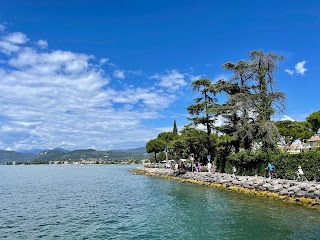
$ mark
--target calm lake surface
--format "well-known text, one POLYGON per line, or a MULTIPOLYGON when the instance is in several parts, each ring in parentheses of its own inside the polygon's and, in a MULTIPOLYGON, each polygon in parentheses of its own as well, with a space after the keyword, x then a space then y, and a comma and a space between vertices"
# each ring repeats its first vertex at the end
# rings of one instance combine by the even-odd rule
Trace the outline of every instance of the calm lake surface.
POLYGON ((240 194, 217 189, 164 179, 135 174, 129 171, 136 166, 96 165, 68 166, 58 165, 36 166, 0 166, 0 239, 155 239, 320 239, 320 212, 315 210, 271 199, 240 194))

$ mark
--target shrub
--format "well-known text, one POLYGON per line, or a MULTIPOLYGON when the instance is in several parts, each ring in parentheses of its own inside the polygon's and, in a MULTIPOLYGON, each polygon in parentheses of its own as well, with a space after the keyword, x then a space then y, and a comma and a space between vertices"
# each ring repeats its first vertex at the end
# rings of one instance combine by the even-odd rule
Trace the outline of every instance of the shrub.
POLYGON ((238 153, 229 156, 228 155, 226 168, 227 172, 232 172, 232 166, 235 166, 237 169, 237 174, 242 175, 253 175, 257 174, 260 175, 264 175, 265 171, 264 168, 267 164, 269 158, 269 154, 265 152, 259 151, 255 151, 257 152, 245 150, 238 153))
POLYGON ((242 175, 255 175, 255 174, 263 176, 266 172, 265 168, 269 161, 276 166, 275 170, 280 178, 289 179, 293 179, 299 166, 301 166, 308 180, 319 180, 320 160, 320 152, 310 152, 297 154, 281 153, 268 153, 260 151, 252 152, 254 151, 242 151, 238 153, 228 156, 228 159, 226 167, 227 172, 231 172, 232 166, 235 166, 237 169, 237 174, 242 175))
POLYGON ((304 172, 304 173, 308 180, 315 180, 318 174, 318 170, 320 170, 320 152, 306 152, 308 153, 292 154, 284 153, 276 155, 271 156, 270 161, 272 161, 276 166, 276 170, 279 176, 283 178, 289 179, 293 179, 299 166, 301 166, 304 172))

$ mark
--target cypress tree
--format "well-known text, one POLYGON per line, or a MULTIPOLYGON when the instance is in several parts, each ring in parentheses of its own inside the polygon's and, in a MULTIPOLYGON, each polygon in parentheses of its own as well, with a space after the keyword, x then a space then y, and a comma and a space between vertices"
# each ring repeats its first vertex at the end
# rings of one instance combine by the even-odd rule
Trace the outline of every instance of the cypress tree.
POLYGON ((173 131, 173 135, 176 136, 178 135, 178 128, 177 130, 176 120, 174 120, 173 131))

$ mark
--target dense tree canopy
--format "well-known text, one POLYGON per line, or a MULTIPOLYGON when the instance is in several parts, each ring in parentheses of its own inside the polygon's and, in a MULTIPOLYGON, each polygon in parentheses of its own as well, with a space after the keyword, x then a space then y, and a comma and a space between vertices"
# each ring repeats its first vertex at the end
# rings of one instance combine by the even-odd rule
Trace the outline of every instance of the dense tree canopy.
POLYGON ((223 172, 234 164, 243 169, 260 169, 268 154, 278 154, 277 146, 281 141, 287 150, 296 139, 303 141, 309 138, 320 129, 320 111, 311 114, 305 122, 285 121, 272 122, 272 118, 275 113, 282 112, 285 105, 285 94, 276 90, 277 83, 274 76, 275 72, 278 68, 278 62, 284 58, 273 53, 267 53, 257 50, 249 53, 249 59, 236 62, 228 62, 223 64, 223 68, 233 74, 230 79, 221 79, 213 83, 208 79, 202 78, 191 82, 192 89, 200 96, 194 99, 194 103, 187 107, 191 123, 185 126, 178 132, 175 120, 173 127, 173 131, 160 133, 157 139, 150 140, 147 144, 147 151, 157 153, 166 150, 166 160, 169 156, 176 159, 189 157, 193 155, 198 162, 206 163, 208 154, 212 155, 212 160, 216 163, 219 170, 223 172), (217 118, 223 123, 219 126, 214 126, 217 118))
POLYGON ((217 100, 215 96, 215 92, 211 82, 209 79, 205 79, 201 78, 201 79, 196 80, 191 83, 193 90, 201 93, 201 96, 195 99, 195 104, 190 105, 187 109, 189 114, 194 117, 189 118, 195 126, 202 125, 206 127, 207 135, 206 139, 207 143, 206 149, 207 147, 208 154, 211 154, 211 150, 210 135, 214 126, 216 115, 216 104, 217 100))
POLYGON ((307 122, 299 122, 288 120, 282 120, 284 121, 279 121, 275 122, 275 126, 276 125, 281 136, 280 140, 281 140, 285 147, 286 152, 287 151, 294 141, 299 139, 302 140, 306 139, 311 137, 313 133, 306 123, 307 122))
POLYGON ((320 125, 320 111, 318 111, 311 114, 311 115, 307 117, 306 121, 310 124, 312 129, 314 133, 317 133, 319 131, 320 125))
POLYGON ((165 144, 166 144, 163 140, 159 139, 153 139, 149 141, 148 141, 146 145, 146 150, 149 154, 150 153, 154 152, 155 156, 155 161, 157 161, 157 153, 162 152, 165 148, 165 144))

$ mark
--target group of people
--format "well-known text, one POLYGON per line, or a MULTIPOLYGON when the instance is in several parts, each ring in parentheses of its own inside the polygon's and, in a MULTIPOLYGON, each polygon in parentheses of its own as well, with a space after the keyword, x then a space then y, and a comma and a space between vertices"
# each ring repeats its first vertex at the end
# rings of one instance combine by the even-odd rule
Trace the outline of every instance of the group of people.
MULTIPOLYGON (((264 169, 268 170, 268 173, 270 179, 275 170, 275 165, 269 162, 268 163, 268 164, 266 168, 264 169)), ((298 170, 296 171, 297 179, 301 178, 304 174, 303 170, 302 170, 301 166, 298 166, 298 170)))
POLYGON ((216 166, 213 162, 213 164, 209 161, 207 165, 207 169, 209 173, 215 173, 216 171, 216 166))
MULTIPOLYGON (((192 171, 200 172, 202 171, 202 167, 200 163, 199 162, 195 162, 193 165, 194 158, 192 156, 191 158, 193 166, 191 163, 188 163, 187 166, 185 165, 183 161, 182 161, 178 164, 175 165, 175 169, 179 171, 180 172, 181 170, 192 171)), ((268 164, 266 168, 264 169, 268 170, 268 173, 270 179, 275 171, 275 165, 270 162, 268 162, 268 164)), ((213 163, 211 163, 210 160, 207 164, 207 171, 210 173, 215 173, 216 171, 216 165, 213 163)), ((305 175, 304 174, 304 173, 301 167, 302 166, 298 166, 298 171, 297 169, 296 174, 298 179, 305 175)), ((234 165, 232 168, 232 172, 233 176, 235 176, 237 171, 236 167, 234 165)))

